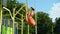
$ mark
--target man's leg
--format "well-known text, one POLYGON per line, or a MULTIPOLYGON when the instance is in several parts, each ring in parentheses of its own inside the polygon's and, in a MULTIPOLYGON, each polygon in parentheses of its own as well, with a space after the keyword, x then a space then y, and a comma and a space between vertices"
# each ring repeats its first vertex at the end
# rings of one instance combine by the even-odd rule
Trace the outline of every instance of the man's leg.
POLYGON ((29 16, 28 19, 29 24, 32 24, 30 25, 35 26, 35 22, 33 18, 31 17, 33 16, 29 16))

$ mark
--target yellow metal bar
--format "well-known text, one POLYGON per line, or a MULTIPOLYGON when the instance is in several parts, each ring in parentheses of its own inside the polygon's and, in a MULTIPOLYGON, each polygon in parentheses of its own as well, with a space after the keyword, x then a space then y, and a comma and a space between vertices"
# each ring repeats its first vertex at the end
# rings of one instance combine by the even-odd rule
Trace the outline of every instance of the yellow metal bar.
POLYGON ((22 9, 24 12, 26 11, 22 9))
POLYGON ((11 16, 8 14, 9 15, 6 14, 1 16, 11 16))
POLYGON ((2 9, 1 11, 0 15, 1 13, 0 18, 0 32, 1 32, 2 20, 2 9))
POLYGON ((18 13, 18 14, 22 16, 22 14, 18 13))
POLYGON ((13 27, 12 32, 13 30, 12 34, 14 34, 14 18, 12 19, 13 21, 13 27))
POLYGON ((15 32, 14 31, 14 27, 15 17, 14 18, 15 12, 15 8, 13 8, 13 18, 12 16, 13 24, 13 32, 12 33, 14 34, 15 32))
POLYGON ((2 22, 2 0, 0 0, 0 34, 1 34, 1 30, 2 22))
POLYGON ((37 14, 35 14, 35 20, 36 24, 35 29, 35 34, 37 34, 37 14))
POLYGON ((12 19, 12 15, 11 12, 8 8, 4 7, 2 8, 7 9, 5 10, 9 11, 9 12, 12 19))
POLYGON ((16 18, 20 20, 21 22, 22 20, 22 19, 15 17, 16 18))
MULTIPOLYGON (((26 14, 28 10, 28 0, 26 0, 26 14)), ((29 34, 29 23, 28 26, 28 30, 27 34, 29 34)))
POLYGON ((28 34, 29 34, 29 23, 28 25, 28 34))
POLYGON ((23 34, 23 13, 22 16, 22 23, 21 34, 23 34))
MULTIPOLYGON (((18 13, 18 14, 22 16, 22 14, 18 13)), ((24 15, 23 17, 25 17, 24 15)))
MULTIPOLYGON (((36 24, 35 29, 35 34, 37 34, 37 14, 35 13, 35 20, 36 24)), ((36 0, 34 0, 35 11, 36 11, 36 0)))
POLYGON ((16 26, 17 30, 17 34, 18 34, 18 22, 16 26))
POLYGON ((25 7, 25 5, 23 5, 17 12, 14 16, 14 17, 20 12, 23 7, 25 7))

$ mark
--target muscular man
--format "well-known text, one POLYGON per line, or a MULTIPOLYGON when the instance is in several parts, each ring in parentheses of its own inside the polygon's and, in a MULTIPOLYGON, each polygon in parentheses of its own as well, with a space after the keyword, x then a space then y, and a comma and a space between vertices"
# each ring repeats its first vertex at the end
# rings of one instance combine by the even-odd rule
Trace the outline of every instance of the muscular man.
POLYGON ((26 14, 26 18, 27 22, 29 22, 30 25, 35 26, 35 22, 33 18, 32 18, 34 14, 34 8, 31 7, 31 11, 30 14, 27 10, 26 14))

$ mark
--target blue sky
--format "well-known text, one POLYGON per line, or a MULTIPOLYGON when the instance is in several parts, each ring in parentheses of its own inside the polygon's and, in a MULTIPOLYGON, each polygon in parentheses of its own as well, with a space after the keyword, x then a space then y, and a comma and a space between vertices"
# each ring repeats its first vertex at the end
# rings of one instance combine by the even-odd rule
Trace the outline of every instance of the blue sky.
MULTIPOLYGON (((32 0, 28 0, 28 7, 36 7, 36 11, 42 11, 47 12, 51 9, 49 8, 52 7, 53 3, 55 3, 60 2, 60 0, 36 0, 34 4, 34 0, 30 1, 32 0), (36 4, 36 6, 33 5, 36 4)), ((16 0, 21 3, 22 1, 22 3, 26 3, 26 0, 16 0)))
MULTIPOLYGON (((34 0, 28 0, 28 7, 31 8, 29 7, 34 7, 35 8, 36 6, 36 9, 34 10, 38 11, 42 11, 48 13, 51 18, 53 18, 53 22, 56 17, 60 17, 60 12, 59 14, 60 10, 60 0, 35 0, 35 3, 34 0), (57 7, 57 8, 56 9, 56 7, 57 7)), ((26 3, 26 0, 16 0, 21 3, 26 3)))

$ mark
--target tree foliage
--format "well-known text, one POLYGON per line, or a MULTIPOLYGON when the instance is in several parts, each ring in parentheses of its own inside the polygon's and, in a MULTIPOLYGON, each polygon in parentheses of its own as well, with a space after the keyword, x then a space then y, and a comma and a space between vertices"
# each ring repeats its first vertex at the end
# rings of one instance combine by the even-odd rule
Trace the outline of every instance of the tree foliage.
POLYGON ((60 18, 56 18, 56 27, 54 29, 55 34, 60 34, 60 18))
POLYGON ((38 34, 51 34, 52 30, 51 32, 52 28, 52 20, 47 13, 41 12, 37 12, 37 25, 38 29, 37 27, 38 32, 37 30, 38 34))

